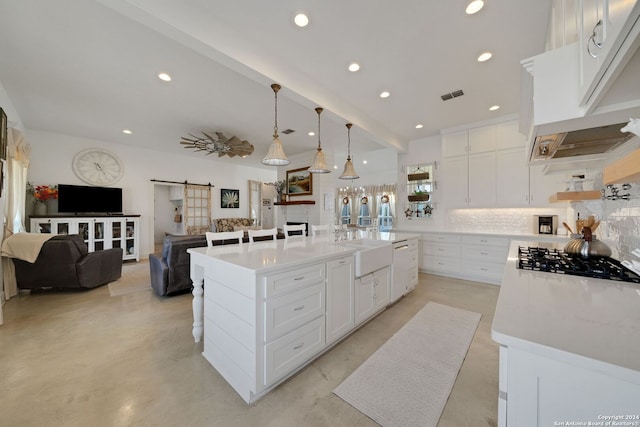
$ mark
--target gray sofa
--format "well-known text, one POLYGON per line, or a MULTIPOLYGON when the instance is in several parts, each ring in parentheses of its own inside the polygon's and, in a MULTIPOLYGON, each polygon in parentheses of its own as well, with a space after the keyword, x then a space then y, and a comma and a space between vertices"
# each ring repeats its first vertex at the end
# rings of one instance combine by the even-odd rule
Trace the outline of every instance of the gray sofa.
POLYGON ((83 238, 79 235, 56 235, 44 243, 36 260, 32 263, 18 259, 13 259, 15 270, 17 285, 21 289, 44 290, 54 289, 65 290, 71 290, 90 289, 116 280, 121 277, 123 257, 123 250, 119 248, 108 249, 89 253, 83 238))
POLYGON ((186 249, 207 246, 205 235, 186 235, 184 236, 166 236, 163 242, 162 254, 150 254, 149 259, 151 282, 151 286, 155 293, 160 296, 166 296, 178 294, 190 291, 192 288, 192 282, 190 278, 190 256, 186 249))

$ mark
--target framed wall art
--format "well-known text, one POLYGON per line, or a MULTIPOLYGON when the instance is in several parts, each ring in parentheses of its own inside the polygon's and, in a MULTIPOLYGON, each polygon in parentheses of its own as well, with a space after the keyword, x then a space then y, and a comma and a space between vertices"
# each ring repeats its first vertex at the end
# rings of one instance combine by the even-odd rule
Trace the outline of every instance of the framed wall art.
POLYGON ((290 196, 303 195, 313 195, 312 178, 312 174, 308 171, 308 167, 302 168, 286 171, 286 191, 290 196))
POLYGON ((239 208, 239 190, 231 189, 221 189, 221 208, 239 208))
POLYGON ((0 107, 0 157, 2 160, 6 160, 7 156, 8 132, 7 125, 7 117, 3 109, 0 107))

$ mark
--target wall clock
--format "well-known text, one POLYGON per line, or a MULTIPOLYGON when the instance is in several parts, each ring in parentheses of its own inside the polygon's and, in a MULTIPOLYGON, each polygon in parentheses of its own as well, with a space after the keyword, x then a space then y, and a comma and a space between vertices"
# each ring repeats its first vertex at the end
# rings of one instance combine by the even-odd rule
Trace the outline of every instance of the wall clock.
POLYGON ((119 158, 114 154, 102 149, 94 148, 79 151, 74 158, 72 164, 74 173, 83 181, 92 185, 110 185, 115 183, 123 176, 124 170, 123 166, 119 158))

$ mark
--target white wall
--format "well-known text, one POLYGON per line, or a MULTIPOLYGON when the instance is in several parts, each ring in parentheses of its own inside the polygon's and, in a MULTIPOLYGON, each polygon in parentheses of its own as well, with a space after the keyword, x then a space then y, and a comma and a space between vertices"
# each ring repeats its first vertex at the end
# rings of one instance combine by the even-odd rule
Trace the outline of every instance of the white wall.
MULTIPOLYGON (((276 180, 276 170, 239 166, 224 161, 203 156, 202 158, 184 155, 169 154, 157 151, 132 147, 125 145, 27 129, 25 138, 32 147, 32 153, 28 176, 28 181, 37 184, 66 184, 85 185, 73 173, 71 165, 74 154, 83 149, 93 147, 105 148, 117 155, 124 164, 124 177, 113 186, 123 187, 123 209, 125 214, 141 214, 140 254, 142 259, 153 252, 154 230, 153 224, 154 206, 154 186, 153 179, 182 182, 186 180, 190 182, 216 185, 212 192, 212 217, 248 217, 248 180, 253 179, 267 182, 276 180), (220 188, 240 189, 240 209, 220 209, 220 188)), ((253 163, 259 159, 251 159, 253 163)))

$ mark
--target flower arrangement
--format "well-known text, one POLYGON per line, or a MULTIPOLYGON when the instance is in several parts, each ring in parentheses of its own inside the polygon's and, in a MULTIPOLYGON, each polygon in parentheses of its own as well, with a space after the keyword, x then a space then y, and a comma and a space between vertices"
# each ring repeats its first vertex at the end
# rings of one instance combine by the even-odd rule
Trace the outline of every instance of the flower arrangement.
POLYGON ((36 202, 46 203, 49 199, 58 199, 58 190, 57 186, 42 185, 38 186, 34 186, 28 182, 27 187, 27 192, 33 196, 36 202))
POLYGON ((286 187, 286 181, 284 180, 279 180, 272 183, 269 183, 269 185, 273 185, 274 186, 276 191, 279 195, 283 193, 286 187))

